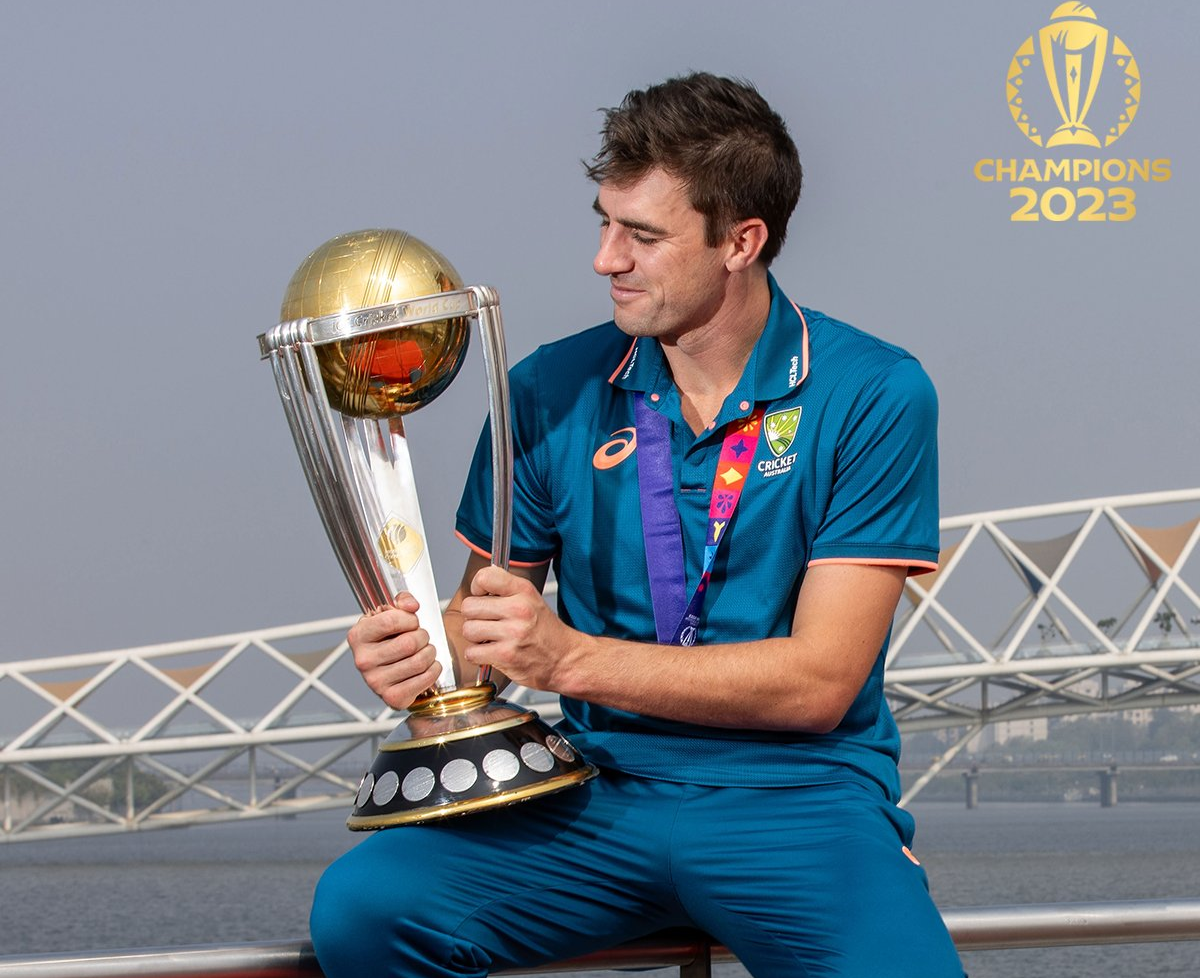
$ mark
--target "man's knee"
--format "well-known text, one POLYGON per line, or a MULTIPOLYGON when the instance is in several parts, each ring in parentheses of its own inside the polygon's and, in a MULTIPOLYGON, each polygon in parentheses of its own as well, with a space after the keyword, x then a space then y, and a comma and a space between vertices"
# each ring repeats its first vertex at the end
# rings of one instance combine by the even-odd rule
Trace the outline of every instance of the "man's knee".
POLYGON ((368 962, 382 974, 390 960, 400 949, 396 937, 410 930, 404 922, 404 908, 412 903, 405 897, 405 881, 377 865, 373 874, 366 861, 353 850, 328 867, 317 884, 310 916, 310 934, 318 960, 329 978, 371 972, 362 970, 368 962), (381 885, 385 876, 388 884, 386 904, 381 885))
POLYGON ((384 922, 379 918, 377 900, 368 893, 369 887, 361 872, 353 865, 353 860, 348 856, 335 862, 325 870, 317 885, 310 914, 310 934, 317 956, 327 975, 334 976, 343 973, 343 964, 363 952, 365 945, 383 941, 384 922))
POLYGON ((327 868, 316 886, 310 918, 310 935, 318 960, 328 978, 360 978, 364 975, 444 976, 485 975, 488 965, 476 948, 452 934, 458 918, 447 894, 439 894, 435 876, 388 853, 388 859, 361 846, 341 857, 327 868))
POLYGON ((326 868, 317 884, 310 913, 310 930, 314 943, 323 943, 327 937, 334 938, 353 924, 359 917, 357 904, 359 891, 341 865, 340 860, 326 868))

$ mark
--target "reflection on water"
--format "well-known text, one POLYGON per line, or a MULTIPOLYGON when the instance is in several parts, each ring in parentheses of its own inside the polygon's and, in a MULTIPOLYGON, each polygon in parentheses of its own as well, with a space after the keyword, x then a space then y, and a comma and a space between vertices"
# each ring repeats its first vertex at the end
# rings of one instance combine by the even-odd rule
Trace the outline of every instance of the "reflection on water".
MULTIPOLYGON (((291 939, 305 936, 309 896, 323 866, 357 840, 344 828, 342 813, 324 813, 290 820, 272 820, 100 838, 12 844, 0 847, 0 953, 32 953, 122 947, 291 939)), ((942 907, 1200 896, 1200 804, 1124 804, 1109 810, 1094 804, 990 804, 970 812, 957 803, 915 804, 918 821, 917 851, 929 872, 935 898, 942 907)), ((1200 973, 1200 943, 977 952, 965 958, 971 978, 1101 978, 1105 976, 1193 976, 1200 973)), ((739 966, 720 966, 714 970, 722 978, 747 975, 739 966)))

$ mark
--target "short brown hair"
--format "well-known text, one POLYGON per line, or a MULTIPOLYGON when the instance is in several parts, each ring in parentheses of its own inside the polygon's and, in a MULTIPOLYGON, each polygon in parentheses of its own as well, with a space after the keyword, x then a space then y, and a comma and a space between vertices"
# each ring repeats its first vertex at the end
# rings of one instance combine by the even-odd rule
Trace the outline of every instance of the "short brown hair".
POLYGON ((754 217, 764 220, 769 235, 760 257, 765 267, 776 257, 785 239, 788 221, 801 193, 802 173, 798 152, 783 120, 749 82, 695 72, 626 95, 619 107, 605 110, 601 150, 585 168, 592 181, 623 185, 635 182, 651 170, 660 168, 683 181, 692 207, 705 217, 707 244, 714 247, 737 222, 754 217))

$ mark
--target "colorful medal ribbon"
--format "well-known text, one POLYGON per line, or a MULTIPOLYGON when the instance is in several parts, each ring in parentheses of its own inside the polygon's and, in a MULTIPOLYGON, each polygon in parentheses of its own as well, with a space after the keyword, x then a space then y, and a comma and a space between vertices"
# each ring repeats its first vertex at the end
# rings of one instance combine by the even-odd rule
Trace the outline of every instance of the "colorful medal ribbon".
POLYGON ((712 489, 701 578, 689 601, 686 597, 686 575, 679 510, 674 499, 674 477, 670 441, 671 421, 646 405, 643 393, 635 397, 639 491, 647 563, 658 642, 689 647, 696 644, 701 610, 715 559, 746 482, 759 440, 763 410, 757 407, 748 418, 727 423, 712 489))

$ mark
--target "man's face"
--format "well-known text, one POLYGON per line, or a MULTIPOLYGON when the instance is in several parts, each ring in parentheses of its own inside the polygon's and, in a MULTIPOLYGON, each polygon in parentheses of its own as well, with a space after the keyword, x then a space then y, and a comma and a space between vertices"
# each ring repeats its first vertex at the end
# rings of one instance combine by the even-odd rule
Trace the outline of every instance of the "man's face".
POLYGON ((710 321, 721 306, 728 274, 725 265, 726 245, 707 246, 704 217, 690 205, 681 182, 658 168, 634 183, 618 187, 606 182, 600 185, 595 207, 602 219, 600 245, 594 261, 594 271, 610 279, 615 321, 619 329, 632 336, 655 336, 671 341, 710 321))

